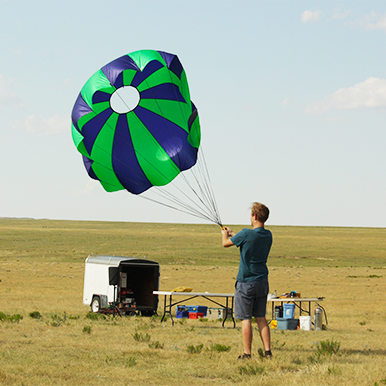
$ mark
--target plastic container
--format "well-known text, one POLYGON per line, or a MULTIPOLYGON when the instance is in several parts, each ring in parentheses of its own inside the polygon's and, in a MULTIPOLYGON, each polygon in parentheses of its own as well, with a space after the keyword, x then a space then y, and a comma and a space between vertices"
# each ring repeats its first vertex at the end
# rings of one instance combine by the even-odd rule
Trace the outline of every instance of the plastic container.
POLYGON ((312 330, 312 316, 300 316, 299 318, 300 324, 300 328, 301 330, 310 331, 312 330))
POLYGON ((199 312, 189 312, 189 319, 196 319, 203 318, 204 316, 204 314, 199 312))
POLYGON ((277 329, 280 330, 296 330, 298 326, 299 322, 299 319, 280 318, 278 319, 277 320, 277 329))
POLYGON ((206 306, 198 306, 194 305, 196 306, 185 306, 188 312, 196 312, 203 313, 205 317, 207 315, 207 311, 208 307, 206 306))
POLYGON ((215 320, 224 318, 225 313, 225 309, 223 308, 213 308, 209 307, 207 310, 207 312, 206 316, 207 316, 209 320, 215 320))
POLYGON ((283 308, 283 318, 292 319, 294 318, 295 306, 293 303, 284 303, 283 308))
POLYGON ((187 306, 181 305, 177 306, 176 307, 176 318, 189 318, 189 313, 186 307, 187 306))
POLYGON ((176 317, 177 319, 182 318, 189 318, 189 315, 188 311, 176 311, 176 317))

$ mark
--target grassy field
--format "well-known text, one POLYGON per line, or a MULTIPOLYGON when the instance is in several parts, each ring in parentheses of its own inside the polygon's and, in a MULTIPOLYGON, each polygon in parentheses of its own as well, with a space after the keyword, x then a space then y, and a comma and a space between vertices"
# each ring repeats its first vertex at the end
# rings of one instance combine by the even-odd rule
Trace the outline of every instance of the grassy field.
MULTIPOLYGON (((146 318, 138 317, 125 318, 95 317, 82 302, 84 260, 91 253, 146 257, 159 262, 161 267, 160 290, 170 290, 178 286, 191 286, 194 291, 233 292, 234 280, 237 273, 238 253, 236 248, 222 249, 219 226, 199 225, 81 222, 19 219, 0 219, 0 385, 141 385, 236 384, 255 385, 386 385, 386 301, 385 297, 386 273, 386 229, 295 227, 269 227, 274 233, 274 244, 269 262, 271 291, 285 292, 296 290, 304 296, 325 296, 324 305, 328 316, 328 325, 325 331, 272 331, 274 360, 261 360, 258 354, 259 338, 254 341, 253 360, 241 363, 235 359, 242 352, 240 324, 234 329, 229 321, 223 329, 220 322, 203 320, 182 320, 173 327, 169 321, 161 325, 159 317, 146 318)), ((234 225, 235 232, 242 228, 234 225)))

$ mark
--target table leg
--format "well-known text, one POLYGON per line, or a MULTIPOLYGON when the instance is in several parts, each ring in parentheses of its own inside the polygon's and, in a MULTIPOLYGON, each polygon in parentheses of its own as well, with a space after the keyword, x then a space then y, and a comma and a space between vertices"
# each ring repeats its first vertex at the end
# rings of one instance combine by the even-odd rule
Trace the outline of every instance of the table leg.
POLYGON ((165 294, 164 299, 164 306, 163 315, 161 320, 161 324, 165 318, 166 314, 167 301, 167 297, 165 294))
POLYGON ((172 322, 173 327, 174 325, 174 321, 172 315, 172 295, 169 296, 169 306, 167 303, 167 295, 165 295, 164 302, 164 310, 163 315, 161 320, 161 324, 162 323, 166 316, 166 314, 169 314, 172 322))
POLYGON ((234 329, 236 325, 236 323, 234 317, 234 299, 232 296, 231 308, 229 308, 229 299, 230 298, 226 297, 226 304, 225 313, 225 317, 222 324, 222 328, 223 326, 224 328, 225 322, 228 318, 229 309, 231 314, 231 320, 232 318, 234 329))

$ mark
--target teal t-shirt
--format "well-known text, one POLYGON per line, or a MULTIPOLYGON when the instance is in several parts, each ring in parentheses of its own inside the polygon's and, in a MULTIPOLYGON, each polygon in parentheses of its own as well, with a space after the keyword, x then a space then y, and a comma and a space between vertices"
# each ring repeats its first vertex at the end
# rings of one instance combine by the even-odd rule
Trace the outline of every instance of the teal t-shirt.
POLYGON ((240 248, 240 260, 239 269, 237 277, 237 281, 244 282, 250 282, 268 276, 268 269, 266 264, 272 243, 272 233, 268 230, 264 228, 257 228, 253 229, 243 229, 231 238, 232 243, 240 248))

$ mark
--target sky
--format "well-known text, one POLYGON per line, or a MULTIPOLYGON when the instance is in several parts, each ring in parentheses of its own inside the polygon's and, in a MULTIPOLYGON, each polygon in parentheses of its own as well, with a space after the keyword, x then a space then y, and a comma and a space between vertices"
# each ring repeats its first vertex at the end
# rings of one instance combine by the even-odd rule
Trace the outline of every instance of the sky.
POLYGON ((385 129, 386 105, 386 1, 330 1, 186 0, 34 1, 0 0, 0 217, 146 222, 207 223, 188 215, 148 201, 124 191, 107 193, 98 182, 89 178, 71 138, 71 112, 77 96, 87 79, 104 65, 125 54, 142 49, 154 49, 177 54, 187 74, 191 97, 199 111, 204 153, 221 219, 223 224, 249 224, 249 207, 255 200, 267 204, 271 213, 267 225, 386 227, 385 129))

